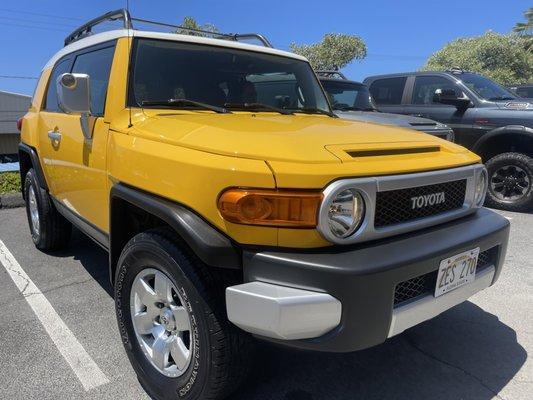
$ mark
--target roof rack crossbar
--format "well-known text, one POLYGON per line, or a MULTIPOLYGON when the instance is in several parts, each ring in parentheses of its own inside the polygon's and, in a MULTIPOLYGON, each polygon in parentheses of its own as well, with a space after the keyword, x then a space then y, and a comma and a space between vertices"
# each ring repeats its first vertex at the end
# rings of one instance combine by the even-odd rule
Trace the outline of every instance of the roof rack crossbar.
POLYGON ((123 20, 123 25, 124 29, 132 29, 132 24, 130 15, 127 9, 120 9, 118 10, 112 11, 95 18, 91 20, 75 30, 69 35, 65 38, 64 42, 65 46, 84 37, 88 36, 92 34, 92 28, 97 25, 106 22, 110 21, 123 20))
POLYGON ((265 47, 273 47, 267 38, 261 34, 255 33, 236 34, 216 32, 193 28, 184 27, 184 26, 160 22, 138 18, 132 18, 127 9, 122 9, 109 12, 90 21, 78 28, 65 38, 65 46, 75 41, 92 34, 92 28, 96 25, 109 21, 124 20, 123 29, 133 29, 133 22, 137 22, 154 25, 172 28, 179 32, 192 32, 210 36, 214 38, 237 41, 251 39, 255 39, 262 43, 265 47))

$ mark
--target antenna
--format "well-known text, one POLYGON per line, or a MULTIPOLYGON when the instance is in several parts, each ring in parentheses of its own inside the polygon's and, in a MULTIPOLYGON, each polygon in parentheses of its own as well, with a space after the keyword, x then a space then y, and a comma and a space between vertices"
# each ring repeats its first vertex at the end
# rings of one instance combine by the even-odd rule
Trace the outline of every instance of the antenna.
MULTIPOLYGON (((128 74, 130 74, 131 68, 131 58, 132 60, 131 53, 131 43, 133 35, 132 36, 131 28, 132 30, 131 23, 127 25, 128 35, 128 56, 130 63, 129 61, 128 68, 128 74), (131 37, 130 35, 131 32, 131 37)), ((129 121, 128 128, 130 128, 133 126, 132 123, 132 109, 130 104, 129 106, 129 121)), ((129 0, 126 0, 126 6, 127 12, 130 16, 129 0)))

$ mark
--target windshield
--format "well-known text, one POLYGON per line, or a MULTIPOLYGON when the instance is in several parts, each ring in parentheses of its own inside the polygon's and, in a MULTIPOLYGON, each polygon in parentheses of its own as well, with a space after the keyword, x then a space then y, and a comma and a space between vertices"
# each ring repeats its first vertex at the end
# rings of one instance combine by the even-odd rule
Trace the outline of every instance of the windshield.
POLYGON ((464 73, 460 75, 460 80, 469 88, 479 96, 487 100, 493 101, 504 100, 512 100, 518 97, 509 90, 501 86, 489 79, 477 74, 469 73, 464 73))
POLYGON ((286 110, 306 112, 329 113, 330 109, 325 96, 310 66, 307 62, 287 57, 215 46, 149 39, 139 39, 135 42, 132 75, 130 79, 129 105, 136 106, 161 107, 155 103, 166 102, 168 107, 194 109, 193 101, 207 105, 242 111, 271 111, 273 107, 286 110))
POLYGON ((349 82, 322 80, 321 82, 329 98, 332 107, 337 110, 357 110, 372 111, 377 110, 369 90, 365 85, 349 82))

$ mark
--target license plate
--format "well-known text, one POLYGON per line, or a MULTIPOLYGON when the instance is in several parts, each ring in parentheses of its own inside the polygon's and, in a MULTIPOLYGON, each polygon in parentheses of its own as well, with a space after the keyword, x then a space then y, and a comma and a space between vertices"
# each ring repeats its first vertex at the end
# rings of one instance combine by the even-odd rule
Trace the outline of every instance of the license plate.
POLYGON ((452 257, 442 260, 440 263, 434 296, 438 297, 471 282, 475 280, 476 267, 480 249, 476 248, 456 255, 452 257))

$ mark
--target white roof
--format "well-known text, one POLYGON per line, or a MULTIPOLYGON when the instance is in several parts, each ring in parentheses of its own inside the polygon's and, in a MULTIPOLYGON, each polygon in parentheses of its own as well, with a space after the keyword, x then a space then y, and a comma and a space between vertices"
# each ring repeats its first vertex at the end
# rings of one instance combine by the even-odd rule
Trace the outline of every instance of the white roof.
POLYGON ((282 56, 307 61, 306 58, 293 53, 272 48, 234 41, 196 36, 171 33, 164 33, 148 31, 144 31, 120 29, 108 31, 92 35, 76 41, 66 46, 59 51, 49 60, 44 69, 50 68, 61 58, 66 55, 87 47, 122 37, 131 36, 158 39, 181 42, 194 43, 252 51, 282 56))

